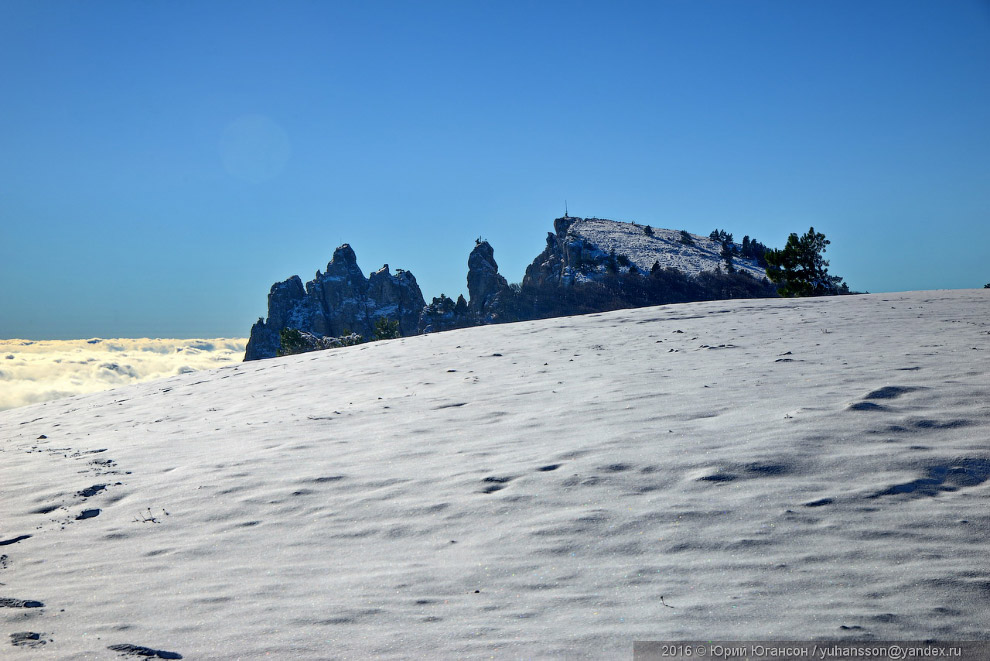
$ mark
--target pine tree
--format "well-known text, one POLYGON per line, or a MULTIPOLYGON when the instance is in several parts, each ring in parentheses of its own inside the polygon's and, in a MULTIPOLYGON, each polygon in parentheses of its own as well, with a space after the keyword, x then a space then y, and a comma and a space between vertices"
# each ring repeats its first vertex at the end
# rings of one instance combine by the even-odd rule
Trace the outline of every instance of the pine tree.
POLYGON ((791 233, 785 246, 782 250, 767 250, 765 256, 767 264, 767 277, 778 286, 778 292, 783 296, 813 296, 834 295, 848 292, 848 287, 843 282, 841 277, 829 275, 827 269, 829 262, 822 257, 830 241, 826 239, 824 234, 816 232, 812 226, 807 233, 800 237, 795 233, 791 233))
POLYGON ((733 258, 734 252, 730 244, 723 244, 720 256, 725 260, 727 273, 735 273, 735 268, 733 262, 733 258))
POLYGON ((376 320, 374 327, 373 340, 395 339, 401 336, 399 328, 399 322, 396 320, 390 320, 384 317, 381 317, 376 320))
POLYGON ((614 248, 610 250, 610 251, 608 256, 605 261, 605 268, 607 273, 613 273, 613 274, 618 272, 618 263, 616 254, 614 248))
POLYGON ((309 351, 308 346, 303 339, 301 332, 297 329, 287 328, 283 328, 280 333, 280 346, 276 353, 278 357, 292 355, 309 351))

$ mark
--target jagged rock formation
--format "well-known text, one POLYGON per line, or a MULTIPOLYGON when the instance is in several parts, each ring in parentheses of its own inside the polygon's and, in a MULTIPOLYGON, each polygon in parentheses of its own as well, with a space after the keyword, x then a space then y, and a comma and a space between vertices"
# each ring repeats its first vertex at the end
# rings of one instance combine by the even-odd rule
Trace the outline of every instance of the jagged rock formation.
POLYGON ((468 307, 470 313, 478 324, 496 323, 503 320, 505 313, 505 299, 508 295, 509 285, 505 278, 498 273, 498 266, 494 258, 494 250, 487 241, 479 241, 469 256, 467 282, 469 297, 468 307))
POLYGON ((468 327, 474 325, 472 318, 468 311, 468 304, 462 295, 458 296, 456 302, 442 293, 440 297, 434 297, 431 303, 424 308, 421 314, 419 326, 420 333, 429 333, 468 327))
POLYGON ((551 284, 557 285, 574 283, 574 269, 572 265, 585 263, 587 255, 582 254, 585 245, 580 241, 567 242, 567 231, 577 218, 565 217, 554 219, 554 232, 548 232, 545 248, 526 269, 523 283, 528 287, 545 287, 551 284))
POLYGON ((509 310, 508 300, 512 298, 512 292, 506 279, 498 273, 498 265, 494 258, 494 250, 487 241, 479 240, 469 256, 468 263, 467 285, 469 296, 469 302, 460 295, 456 302, 442 294, 423 310, 420 320, 420 332, 432 332, 515 320, 509 310))
POLYGON ((366 278, 357 264, 355 252, 347 243, 336 249, 325 273, 317 272, 314 279, 304 285, 297 275, 272 286, 268 298, 268 320, 259 319, 252 328, 244 360, 274 357, 278 351, 282 329, 291 328, 326 337, 336 337, 356 333, 368 338, 374 334, 374 322, 381 317, 398 321, 402 335, 417 334, 420 315, 426 304, 413 273, 399 269, 392 275, 387 264, 366 278))

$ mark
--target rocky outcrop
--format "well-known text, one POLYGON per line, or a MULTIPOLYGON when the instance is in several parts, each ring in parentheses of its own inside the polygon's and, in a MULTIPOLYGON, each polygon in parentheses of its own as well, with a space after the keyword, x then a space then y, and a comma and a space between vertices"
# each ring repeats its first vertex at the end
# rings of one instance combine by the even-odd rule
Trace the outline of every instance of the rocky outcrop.
MULTIPOLYGON (((603 219, 565 216, 554 220, 554 233, 548 233, 545 250, 527 267, 522 288, 545 290, 549 287, 568 288, 576 284, 600 283, 614 276, 633 274, 647 275, 657 267, 675 269, 690 277, 697 277, 706 272, 715 272, 728 267, 724 259, 722 244, 712 239, 677 230, 654 228, 637 224, 603 219)), ((759 280, 766 277, 765 270, 753 259, 736 255, 731 268, 759 280)))
POLYGON ((295 275, 288 279, 272 285, 268 297, 268 320, 260 319, 253 325, 246 348, 245 360, 253 360, 275 356, 279 348, 280 340, 280 333, 283 328, 297 328, 315 317, 313 300, 307 298, 306 293, 300 278, 295 275))
POLYGON ((498 273, 498 266, 494 258, 494 250, 487 241, 478 241, 469 256, 468 265, 467 285, 469 294, 468 311, 477 324, 497 323, 504 320, 506 309, 506 298, 510 295, 508 281, 498 273))
POLYGON ((597 312, 616 309, 692 301, 775 296, 776 292, 756 258, 746 256, 733 244, 727 249, 723 242, 681 231, 602 219, 565 216, 554 221, 555 232, 548 234, 545 250, 527 267, 517 306, 521 318, 540 318, 597 312))
POLYGON ((522 287, 529 288, 568 287, 581 280, 594 280, 596 272, 601 270, 610 258, 610 254, 586 238, 570 231, 572 226, 582 218, 566 216, 554 220, 554 233, 548 233, 545 248, 526 269, 522 287))
POLYGON ((462 295, 458 296, 456 302, 442 293, 440 297, 434 297, 431 303, 422 310, 419 327, 421 333, 426 333, 463 328, 476 325, 468 311, 468 304, 462 295))
POLYGON ((468 259, 467 283, 469 302, 460 295, 456 302, 442 294, 422 310, 419 327, 421 332, 432 332, 516 320, 511 308, 513 293, 505 278, 498 273, 498 265, 494 258, 494 250, 487 241, 478 240, 468 259))
POLYGON ((292 328, 322 337, 338 337, 356 333, 366 337, 373 337, 375 321, 381 318, 398 321, 401 335, 417 334, 420 315, 425 305, 422 293, 412 273, 398 269, 393 275, 386 264, 367 279, 357 264, 355 252, 345 243, 336 249, 324 273, 317 271, 316 276, 303 287, 301 279, 295 276, 273 285, 268 296, 268 319, 260 319, 252 328, 245 355, 245 361, 273 357, 278 353, 281 329, 292 328))

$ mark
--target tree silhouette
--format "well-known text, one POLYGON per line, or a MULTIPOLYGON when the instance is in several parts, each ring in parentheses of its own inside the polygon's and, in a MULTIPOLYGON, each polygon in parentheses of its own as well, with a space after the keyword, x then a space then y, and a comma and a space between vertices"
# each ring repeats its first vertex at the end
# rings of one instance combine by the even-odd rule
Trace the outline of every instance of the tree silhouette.
POLYGON ((827 269, 829 262, 822 256, 830 242, 823 233, 816 232, 812 226, 807 233, 800 237, 795 233, 791 233, 784 248, 780 250, 768 250, 765 254, 768 278, 777 285, 779 293, 783 296, 818 296, 848 293, 848 286, 843 283, 841 277, 829 275, 827 269))

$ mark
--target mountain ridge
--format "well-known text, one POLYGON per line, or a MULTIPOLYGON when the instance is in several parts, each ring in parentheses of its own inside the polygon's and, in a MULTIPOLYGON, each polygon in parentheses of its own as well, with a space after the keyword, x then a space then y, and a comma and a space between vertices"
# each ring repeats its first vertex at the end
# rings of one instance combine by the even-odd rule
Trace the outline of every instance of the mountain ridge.
POLYGON ((313 349, 326 343, 318 340, 357 333, 366 339, 374 336, 377 319, 396 320, 401 336, 480 325, 673 302, 767 296, 772 293, 765 271, 752 257, 725 257, 722 252, 733 243, 678 231, 598 218, 564 216, 554 220, 554 232, 548 233, 546 247, 526 269, 521 285, 513 286, 499 272, 492 245, 479 238, 469 256, 467 279, 469 299, 454 301, 441 294, 427 305, 412 273, 398 268, 393 276, 386 265, 366 278, 357 263, 353 249, 346 243, 336 249, 325 273, 317 272, 315 278, 304 285, 298 275, 273 285, 268 295, 268 319, 260 318, 252 328, 244 360, 275 357, 280 350, 280 331, 291 328, 314 336, 313 349))

